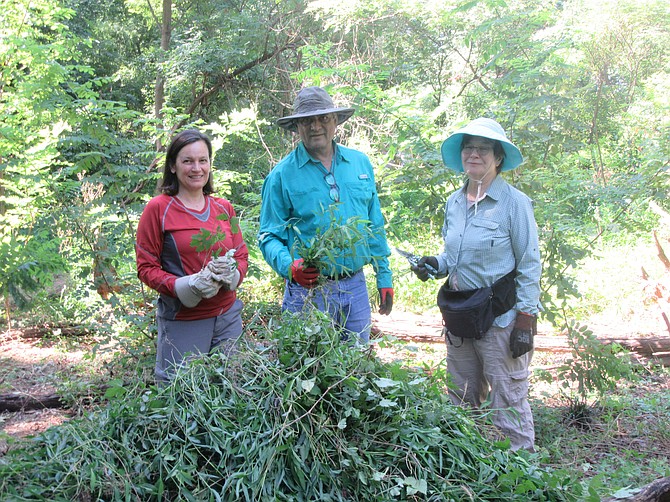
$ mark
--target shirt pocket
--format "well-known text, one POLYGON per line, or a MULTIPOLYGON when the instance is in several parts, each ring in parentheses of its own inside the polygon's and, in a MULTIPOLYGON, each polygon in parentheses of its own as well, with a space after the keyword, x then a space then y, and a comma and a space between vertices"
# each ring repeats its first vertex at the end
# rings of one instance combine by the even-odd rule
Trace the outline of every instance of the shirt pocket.
POLYGON ((353 210, 351 214, 353 214, 367 217, 368 213, 368 208, 373 196, 373 190, 372 183, 363 181, 355 182, 345 182, 346 197, 351 202, 351 206, 353 210))
POLYGON ((294 190, 291 197, 291 204, 292 208, 290 217, 295 218, 304 223, 310 224, 317 220, 323 219, 325 213, 326 214, 328 206, 334 202, 329 197, 325 190, 321 190, 317 187, 303 188, 305 189, 294 190))
POLYGON ((490 251, 501 244, 504 237, 501 232, 500 224, 495 221, 484 219, 474 219, 465 233, 465 238, 463 244, 463 249, 471 251, 476 251, 485 252, 490 251))

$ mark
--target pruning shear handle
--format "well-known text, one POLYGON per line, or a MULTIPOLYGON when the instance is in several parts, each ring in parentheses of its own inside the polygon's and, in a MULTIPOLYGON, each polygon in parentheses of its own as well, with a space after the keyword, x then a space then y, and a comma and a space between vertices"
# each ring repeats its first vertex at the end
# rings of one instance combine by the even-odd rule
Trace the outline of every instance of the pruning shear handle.
MULTIPOLYGON (((411 266, 418 267, 421 256, 417 255, 402 250, 396 247, 395 250, 397 253, 407 259, 411 266)), ((438 271, 428 263, 424 263, 423 266, 428 271, 428 275, 431 279, 435 279, 438 271)))

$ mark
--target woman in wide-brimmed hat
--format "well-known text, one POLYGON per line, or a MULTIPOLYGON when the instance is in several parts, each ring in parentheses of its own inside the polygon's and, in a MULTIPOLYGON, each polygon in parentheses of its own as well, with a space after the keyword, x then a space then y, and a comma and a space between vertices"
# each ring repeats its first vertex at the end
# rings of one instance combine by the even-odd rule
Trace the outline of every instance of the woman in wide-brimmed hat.
MULTIPOLYGON (((534 449, 534 423, 528 400, 528 370, 533 351, 533 340, 536 330, 536 317, 540 309, 540 285, 541 267, 537 227, 530 198, 506 182, 499 173, 517 168, 524 161, 520 150, 511 142, 498 122, 488 118, 477 118, 452 134, 442 143, 441 152, 445 166, 457 172, 464 172, 467 177, 464 186, 449 197, 446 203, 443 230, 444 252, 436 256, 424 256, 413 270, 421 280, 426 280, 429 276, 426 264, 437 270, 437 277, 448 277, 444 295, 457 291, 453 296, 468 296, 465 292, 493 286, 494 295, 499 285, 509 278, 508 303, 493 310, 492 323, 482 334, 464 328, 464 322, 456 326, 445 320, 448 370, 456 387, 449 392, 454 402, 480 406, 487 401, 494 410, 493 421, 510 440, 512 449, 534 449)), ((494 296, 493 306, 499 300, 494 296)))
POLYGON ((298 133, 301 141, 296 148, 277 164, 264 181, 260 216, 259 245, 265 259, 277 273, 287 280, 282 309, 294 312, 300 312, 306 302, 312 302, 320 309, 331 314, 336 324, 343 329, 345 338, 364 343, 368 343, 371 324, 371 310, 363 268, 372 263, 380 296, 380 313, 389 314, 392 308, 393 296, 392 276, 388 259, 389 252, 384 229, 384 222, 376 189, 372 165, 365 154, 337 143, 334 139, 337 126, 349 119, 355 113, 353 108, 335 106, 329 94, 321 87, 305 87, 297 94, 291 115, 278 119, 277 124, 284 129, 298 133), (318 233, 352 219, 367 220, 367 228, 361 232, 362 240, 352 249, 332 249, 328 256, 333 261, 319 270, 299 256, 298 250, 309 245, 318 233))

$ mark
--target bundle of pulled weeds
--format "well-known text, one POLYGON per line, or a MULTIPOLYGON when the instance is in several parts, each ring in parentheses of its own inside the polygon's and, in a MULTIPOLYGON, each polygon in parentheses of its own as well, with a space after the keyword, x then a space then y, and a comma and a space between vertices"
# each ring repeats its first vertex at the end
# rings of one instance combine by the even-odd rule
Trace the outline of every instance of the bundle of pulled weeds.
POLYGON ((445 374, 410 372, 399 365, 383 364, 371 351, 344 342, 325 316, 315 311, 299 316, 286 315, 271 322, 267 334, 240 342, 236 352, 205 357, 192 361, 178 373, 169 388, 129 392, 113 401, 102 411, 51 429, 21 449, 15 449, 0 462, 0 493, 8 500, 122 500, 264 501, 519 500, 573 500, 572 481, 533 465, 527 458, 483 437, 469 413, 450 404, 444 393, 445 374))

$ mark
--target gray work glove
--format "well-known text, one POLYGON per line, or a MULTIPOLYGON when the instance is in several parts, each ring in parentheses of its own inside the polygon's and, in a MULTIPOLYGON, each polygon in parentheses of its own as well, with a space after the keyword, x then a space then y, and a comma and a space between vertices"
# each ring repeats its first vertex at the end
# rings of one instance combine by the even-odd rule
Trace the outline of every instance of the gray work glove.
POLYGON ((239 270, 237 268, 237 263, 233 257, 235 250, 229 250, 225 255, 214 258, 208 263, 206 268, 212 273, 212 278, 223 286, 228 290, 235 290, 239 282, 240 276, 239 270))
POLYGON ((219 291, 222 286, 213 279, 211 271, 206 268, 197 273, 177 278, 175 282, 175 293, 184 306, 191 308, 196 306, 202 298, 213 298, 219 291))
POLYGON ((517 358, 533 349, 534 343, 534 337, 537 331, 537 318, 535 315, 518 312, 517 315, 515 324, 511 334, 509 343, 513 358, 517 358))

